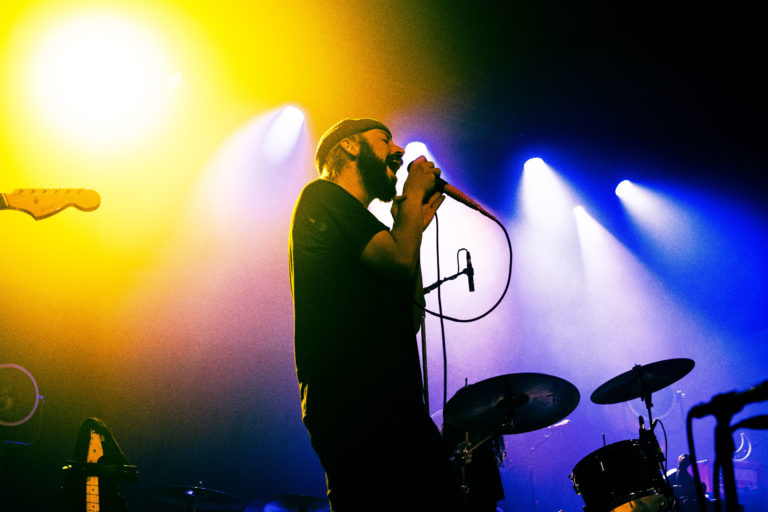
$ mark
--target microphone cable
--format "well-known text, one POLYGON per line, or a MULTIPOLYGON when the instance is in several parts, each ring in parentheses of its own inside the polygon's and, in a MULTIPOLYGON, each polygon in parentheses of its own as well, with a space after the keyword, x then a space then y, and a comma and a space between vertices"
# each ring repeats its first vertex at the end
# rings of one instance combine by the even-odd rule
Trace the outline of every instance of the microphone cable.
MULTIPOLYGON (((509 258, 508 267, 508 272, 504 290, 494 305, 489 309, 483 313, 475 317, 467 319, 462 319, 456 318, 443 314, 441 287, 437 287, 438 307, 438 312, 434 312, 423 306, 425 312, 437 317, 440 321, 441 339, 443 371, 443 412, 447 402, 447 384, 448 380, 447 349, 445 333, 445 320, 463 323, 470 323, 481 319, 488 315, 499 306, 508 291, 510 284, 513 259, 513 252, 510 238, 508 232, 501 222, 494 217, 492 219, 500 226, 505 236, 507 242, 509 258)), ((438 214, 435 213, 434 221, 435 225, 436 270, 437 274, 437 282, 441 279, 439 243, 439 225, 438 214)))
MULTIPOLYGON (((504 289, 497 301, 492 307, 480 315, 470 318, 463 319, 450 316, 443 314, 440 293, 440 287, 438 287, 438 312, 435 312, 425 307, 422 309, 426 312, 441 319, 441 325, 443 320, 447 320, 462 323, 470 323, 481 319, 488 315, 497 308, 507 294, 510 285, 513 260, 513 251, 510 237, 505 227, 499 220, 494 217, 487 217, 492 219, 502 230, 505 236, 508 248, 509 259, 508 266, 508 273, 504 289)), ((440 281, 439 246, 439 233, 437 229, 437 214, 435 215, 436 229, 437 273, 437 280, 440 281)))
MULTIPOLYGON (((447 383, 448 379, 447 354, 447 350, 444 318, 442 314, 442 304, 441 287, 438 286, 437 291, 438 303, 441 337, 443 371, 443 393, 442 410, 445 411, 447 400, 447 383)), ((439 281, 441 277, 439 251, 439 226, 438 215, 436 211, 434 219, 436 238, 436 249, 437 253, 436 264, 437 280, 439 281)), ((424 311, 429 312, 425 306, 424 311)))

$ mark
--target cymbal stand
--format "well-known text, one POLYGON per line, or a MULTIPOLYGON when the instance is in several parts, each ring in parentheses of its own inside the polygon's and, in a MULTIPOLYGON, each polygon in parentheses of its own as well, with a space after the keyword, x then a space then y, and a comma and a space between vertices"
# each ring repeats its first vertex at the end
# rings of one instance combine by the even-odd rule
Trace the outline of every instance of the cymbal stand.
POLYGON ((459 486, 465 506, 469 498, 470 489, 466 479, 466 467, 473 452, 485 443, 501 434, 504 428, 513 424, 514 420, 510 418, 497 427, 489 434, 484 437, 479 441, 475 443, 471 443, 469 439, 469 432, 465 432, 465 440, 458 444, 457 448, 449 459, 450 464, 460 465, 461 480, 459 486))
POLYGON ((642 416, 639 417, 640 428, 639 433, 639 439, 640 443, 651 449, 656 455, 656 460, 667 484, 669 485, 668 478, 664 469, 664 462, 667 460, 662 451, 655 433, 655 425, 652 415, 652 393, 645 390, 643 390, 640 397, 645 404, 648 412, 649 425, 649 429, 646 430, 644 424, 642 416))

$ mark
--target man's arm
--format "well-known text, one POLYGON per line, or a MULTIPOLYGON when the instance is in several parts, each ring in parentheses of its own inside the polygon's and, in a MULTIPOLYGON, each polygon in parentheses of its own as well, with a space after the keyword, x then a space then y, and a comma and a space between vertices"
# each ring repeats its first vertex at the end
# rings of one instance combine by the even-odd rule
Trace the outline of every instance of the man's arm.
POLYGON ((412 164, 403 190, 404 198, 399 202, 394 219, 394 223, 391 231, 381 231, 375 235, 365 247, 361 256, 363 263, 392 278, 405 280, 413 276, 418 266, 422 233, 434 217, 437 210, 444 200, 444 195, 434 192, 435 182, 441 171, 423 157, 418 158, 412 164))

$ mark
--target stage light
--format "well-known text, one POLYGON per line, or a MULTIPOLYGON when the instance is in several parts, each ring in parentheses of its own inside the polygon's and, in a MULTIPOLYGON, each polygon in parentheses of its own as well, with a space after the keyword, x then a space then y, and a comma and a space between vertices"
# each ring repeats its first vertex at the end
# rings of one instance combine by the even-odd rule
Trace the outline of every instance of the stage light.
POLYGON ((545 162, 541 158, 535 157, 527 160, 524 164, 524 172, 529 174, 538 172, 540 173, 545 172, 549 169, 545 162))
POLYGON ((689 210, 684 208, 679 198, 672 195, 657 187, 653 188, 645 185, 630 183, 629 187, 624 187, 620 196, 621 203, 628 214, 628 218, 633 222, 638 229, 638 233, 648 238, 654 248, 661 253, 665 254, 664 258, 669 262, 689 260, 694 262, 700 244, 694 227, 697 223, 689 210))
POLYGON ((282 109, 274 119, 268 128, 262 144, 264 155, 270 163, 276 163, 284 161, 287 157, 294 149, 300 137, 305 120, 304 114, 299 108, 289 105, 282 109))
POLYGON ((403 156, 403 166, 406 167, 414 160, 420 156, 425 156, 428 160, 434 162, 436 167, 440 167, 435 158, 423 142, 413 141, 405 145, 405 152, 403 156))
POLYGON ((627 197, 635 188, 634 184, 630 181, 625 179, 618 184, 615 190, 616 195, 621 198, 627 197))
POLYGON ((627 367, 641 356, 660 359, 668 348, 666 340, 674 338, 674 327, 662 328, 658 326, 674 326, 685 321, 684 314, 671 299, 662 286, 643 264, 583 207, 574 208, 591 321, 595 330, 606 334, 603 340, 595 342, 595 347, 603 356, 602 362, 620 362, 627 367))
POLYGON ((78 144, 100 147, 123 144, 150 133, 161 115, 167 94, 179 85, 182 74, 173 72, 159 44, 143 27, 130 18, 103 12, 94 12, 79 15, 60 21, 43 36, 31 60, 31 89, 34 105, 40 116, 64 137, 78 144))
POLYGON ((524 162, 520 193, 520 201, 527 218, 546 230, 559 232, 572 229, 572 220, 568 215, 576 201, 570 189, 558 174, 541 158, 532 158, 524 162))

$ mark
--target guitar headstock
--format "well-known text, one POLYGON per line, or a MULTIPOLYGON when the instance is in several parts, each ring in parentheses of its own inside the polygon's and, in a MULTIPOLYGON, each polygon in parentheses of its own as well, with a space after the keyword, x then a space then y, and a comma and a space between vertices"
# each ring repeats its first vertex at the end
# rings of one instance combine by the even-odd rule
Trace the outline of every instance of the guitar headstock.
POLYGON ((101 435, 95 431, 91 429, 87 456, 85 461, 88 463, 98 463, 100 459, 104 454, 102 443, 103 440, 101 435))
POLYGON ((0 209, 9 208, 25 212, 31 215, 34 219, 39 220, 55 214, 67 207, 73 206, 83 211, 91 211, 97 209, 100 204, 100 196, 96 191, 82 188, 33 188, 29 189, 17 189, 12 193, 0 194, 0 209))

